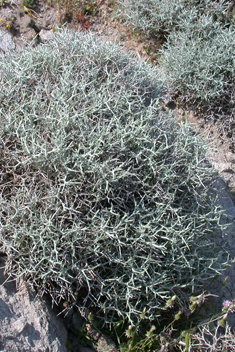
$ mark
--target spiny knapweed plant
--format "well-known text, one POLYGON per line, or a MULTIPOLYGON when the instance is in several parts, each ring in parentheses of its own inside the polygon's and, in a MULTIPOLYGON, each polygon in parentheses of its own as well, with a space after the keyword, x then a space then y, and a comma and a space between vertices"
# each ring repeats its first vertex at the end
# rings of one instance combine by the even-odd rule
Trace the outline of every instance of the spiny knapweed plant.
POLYGON ((131 322, 137 320, 142 311, 146 308, 146 319, 154 319, 159 316, 167 301, 174 294, 180 304, 195 290, 217 272, 220 249, 216 248, 216 238, 221 234, 220 217, 210 185, 213 178, 211 170, 204 161, 204 148, 198 137, 192 134, 186 125, 182 125, 170 115, 158 108, 162 85, 155 70, 142 61, 137 61, 114 45, 109 44, 90 34, 62 31, 49 43, 1 58, 0 127, 1 148, 0 181, 0 227, 3 250, 7 253, 6 270, 16 278, 22 277, 40 287, 43 292, 49 292, 56 302, 63 298, 74 302, 77 296, 80 309, 84 307, 97 308, 108 321, 114 321, 119 316, 131 322))
MULTIPOLYGON (((235 7, 233 1, 213 1, 205 0, 193 1, 177 0, 171 1, 163 0, 139 1, 123 0, 124 12, 134 26, 158 38, 164 34, 165 44, 162 50, 158 51, 157 55, 163 59, 158 61, 165 72, 170 90, 175 96, 179 97, 179 102, 189 103, 191 107, 201 108, 197 112, 203 111, 204 118, 212 118, 220 121, 219 128, 232 140, 233 136, 235 111, 234 100, 234 36, 235 32, 234 21, 235 7)), ((230 146, 234 149, 233 141, 230 146)))
POLYGON ((179 0, 134 0, 118 0, 124 12, 124 16, 135 28, 146 32, 152 35, 157 36, 163 33, 168 34, 173 30, 181 29, 181 22, 185 21, 189 22, 194 21, 202 14, 206 14, 213 17, 213 19, 222 22, 227 22, 227 12, 230 1, 218 0, 220 1, 202 0, 197 1, 179 0))
POLYGON ((219 120, 219 126, 232 141, 233 135, 235 110, 234 97, 235 87, 234 83, 235 71, 234 63, 235 35, 235 28, 233 24, 226 26, 214 21, 212 17, 203 14, 197 21, 190 23, 184 22, 183 30, 177 31, 173 31, 168 37, 168 41, 161 53, 163 58, 160 61, 168 81, 168 86, 179 96, 180 100, 197 108, 199 107, 203 109, 203 116, 215 120, 219 120))
POLYGON ((214 1, 208 0, 191 1, 181 0, 168 1, 164 0, 138 1, 124 0, 122 1, 126 14, 132 21, 135 27, 157 35, 160 31, 164 31, 166 41, 164 50, 159 53, 163 56, 164 66, 170 85, 176 88, 183 97, 193 100, 198 98, 202 101, 211 103, 220 97, 220 102, 229 95, 230 104, 233 99, 234 55, 234 2, 225 0, 214 1))
POLYGON ((234 91, 234 79, 235 71, 234 64, 235 30, 233 26, 227 28, 213 21, 211 17, 205 16, 201 16, 201 18, 194 23, 189 24, 185 23, 183 31, 172 32, 168 38, 168 42, 163 52, 162 62, 170 83, 185 99, 193 101, 198 101, 205 104, 211 104, 216 100, 221 100, 227 97, 232 103, 234 91))

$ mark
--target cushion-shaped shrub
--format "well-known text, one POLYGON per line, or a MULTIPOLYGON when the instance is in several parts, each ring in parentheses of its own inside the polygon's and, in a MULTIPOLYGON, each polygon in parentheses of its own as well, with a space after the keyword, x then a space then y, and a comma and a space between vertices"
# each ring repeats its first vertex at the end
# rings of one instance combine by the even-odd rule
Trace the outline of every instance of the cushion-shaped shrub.
POLYGON ((195 23, 185 24, 183 31, 174 31, 169 35, 167 44, 162 51, 162 58, 161 63, 164 68, 165 73, 170 86, 181 95, 181 98, 209 106, 215 103, 219 106, 224 99, 232 103, 234 98, 234 82, 235 68, 234 64, 235 36, 235 30, 233 26, 228 28, 220 25, 211 18, 207 16, 202 16, 195 23))
POLYGON ((146 32, 149 34, 157 36, 162 31, 168 34, 173 30, 181 29, 182 25, 182 21, 186 21, 190 23, 194 21, 203 14, 210 16, 215 20, 219 22, 225 22, 229 21, 227 13, 230 1, 221 0, 200 0, 196 1, 180 0, 120 0, 120 1, 124 16, 135 28, 146 32))
POLYGON ((217 259, 216 238, 220 233, 219 216, 209 185, 212 179, 211 169, 204 163, 204 148, 199 139, 170 115, 160 110, 158 100, 162 90, 162 84, 153 68, 123 52, 118 46, 109 44, 90 34, 63 32, 58 33, 51 42, 0 59, 0 107, 1 162, 0 167, 0 220, 1 242, 7 255, 6 268, 15 277, 22 277, 49 293, 57 302, 62 298, 72 301, 78 297, 79 307, 97 307, 110 322, 119 315, 133 322, 146 307, 146 317, 152 319, 159 315, 167 300, 175 293, 182 301, 194 290, 217 272, 217 259))

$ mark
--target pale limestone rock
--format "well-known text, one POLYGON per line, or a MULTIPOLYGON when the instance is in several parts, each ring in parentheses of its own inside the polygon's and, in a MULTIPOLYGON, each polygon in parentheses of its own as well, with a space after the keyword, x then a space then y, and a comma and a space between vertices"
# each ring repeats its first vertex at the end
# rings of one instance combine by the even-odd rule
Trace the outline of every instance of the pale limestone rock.
POLYGON ((0 55, 7 53, 15 49, 15 43, 13 41, 12 36, 8 33, 1 30, 0 31, 0 55))
POLYGON ((61 321, 45 302, 37 296, 35 291, 22 281, 17 288, 15 282, 5 282, 7 278, 4 274, 3 270, 4 262, 1 257, 0 264, 0 347, 0 351, 19 352, 66 352, 67 333, 61 321))
POLYGON ((39 33, 40 39, 43 41, 48 41, 53 39, 54 38, 54 34, 53 30, 48 30, 42 29, 39 33))

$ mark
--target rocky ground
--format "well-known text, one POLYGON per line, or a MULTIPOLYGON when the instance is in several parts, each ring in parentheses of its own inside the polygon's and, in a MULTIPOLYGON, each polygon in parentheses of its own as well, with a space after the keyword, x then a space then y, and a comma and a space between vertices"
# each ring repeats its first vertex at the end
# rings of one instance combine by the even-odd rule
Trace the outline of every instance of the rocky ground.
MULTIPOLYGON (((56 26, 63 25, 73 29, 92 30, 100 33, 109 39, 120 43, 122 47, 151 62, 155 60, 155 50, 161 43, 148 38, 148 42, 142 34, 137 35, 132 30, 121 22, 115 7, 115 2, 111 0, 96 0, 97 5, 93 12, 84 16, 80 12, 72 15, 70 9, 60 9, 51 6, 45 1, 35 2, 36 6, 31 9, 23 4, 23 0, 15 0, 5 1, 1 0, 0 5, 0 55, 16 49, 29 43, 35 45, 48 40, 53 36, 56 26)), ((92 350, 84 336, 79 335, 83 321, 81 317, 75 310, 68 313, 65 318, 63 314, 58 315, 59 310, 51 310, 49 302, 40 299, 34 291, 23 282, 16 284, 4 276, 4 254, 1 258, 0 285, 0 351, 55 352, 71 351, 76 352, 91 352, 92 350)), ((170 105, 172 112, 180 118, 184 116, 186 120, 194 124, 194 128, 205 137, 209 138, 208 143, 208 158, 220 175, 215 185, 218 191, 218 202, 224 206, 230 219, 230 227, 224 234, 223 240, 227 240, 227 247, 231 256, 235 257, 235 249, 234 245, 235 211, 234 203, 235 197, 235 155, 230 148, 230 141, 219 132, 219 127, 211 123, 206 123, 201 119, 197 118, 193 112, 183 110, 175 103, 170 105)), ((216 307, 220 310, 223 300, 233 300, 235 291, 234 279, 235 275, 235 268, 232 264, 225 272, 220 282, 217 281, 208 289, 213 294, 217 294, 216 307), (227 276, 227 286, 222 286, 221 282, 227 276)), ((113 342, 88 326, 88 330, 93 339, 97 351, 115 352, 116 348, 113 342)), ((235 327, 235 319, 230 315, 231 324, 235 327)))

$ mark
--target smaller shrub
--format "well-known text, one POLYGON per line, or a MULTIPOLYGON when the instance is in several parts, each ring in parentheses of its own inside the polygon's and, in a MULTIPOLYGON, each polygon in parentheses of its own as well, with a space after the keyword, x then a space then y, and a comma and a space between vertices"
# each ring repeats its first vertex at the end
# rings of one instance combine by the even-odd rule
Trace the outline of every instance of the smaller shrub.
POLYGON ((182 96, 182 98, 192 102, 197 102, 202 105, 212 106, 215 101, 218 106, 218 102, 225 98, 230 101, 233 101, 235 69, 234 63, 235 55, 235 31, 234 27, 227 28, 213 21, 212 17, 203 16, 194 23, 184 24, 184 31, 174 31, 169 35, 167 44, 161 52, 162 54, 161 64, 164 69, 166 77, 171 87, 182 96))
POLYGON ((171 28, 176 21, 178 20, 182 13, 183 5, 181 0, 167 1, 152 0, 148 1, 140 1, 128 0, 124 2, 125 6, 125 12, 126 18, 131 21, 136 28, 151 33, 158 33, 158 31, 166 27, 171 28))
POLYGON ((213 20, 224 22, 228 20, 227 15, 227 5, 228 1, 219 1, 201 0, 197 1, 175 0, 170 1, 166 0, 120 0, 121 5, 124 9, 124 14, 127 20, 133 24, 135 28, 142 30, 152 35, 158 35, 159 32, 163 31, 166 33, 170 33, 170 31, 180 29, 181 27, 181 22, 185 21, 189 23, 193 21, 205 13, 213 18, 213 20))

